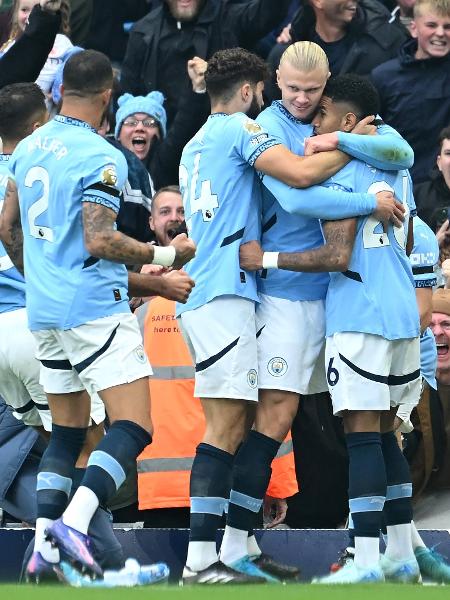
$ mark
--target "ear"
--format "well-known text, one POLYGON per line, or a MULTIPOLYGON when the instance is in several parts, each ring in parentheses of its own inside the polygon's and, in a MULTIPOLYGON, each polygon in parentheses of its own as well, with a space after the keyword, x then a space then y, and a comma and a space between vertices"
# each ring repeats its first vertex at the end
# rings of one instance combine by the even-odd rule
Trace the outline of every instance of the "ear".
POLYGON ((151 230, 154 231, 155 231, 153 220, 153 216, 150 216, 149 219, 149 225, 151 230))
POLYGON ((59 87, 59 91, 60 91, 61 98, 63 98, 65 91, 64 85, 61 83, 59 87))
POLYGON ((40 127, 48 122, 49 118, 49 115, 47 111, 44 111, 38 120, 33 123, 31 127, 31 132, 33 132, 40 127))
POLYGON ((280 70, 278 69, 276 69, 276 77, 277 85, 281 90, 280 83, 280 70))
POLYGON ((241 96, 243 101, 246 102, 248 101, 251 95, 252 91, 251 85, 248 83, 246 83, 241 86, 241 96))
POLYGON ((411 21, 409 28, 411 36, 416 39, 418 38, 417 27, 415 20, 411 21))
POLYGON ((351 132, 354 128, 355 127, 358 120, 355 114, 351 112, 349 112, 345 114, 345 115, 342 119, 340 129, 345 132, 351 132))
POLYGON ((437 162, 436 160, 437 166, 440 172, 442 172, 441 163, 441 157, 440 153, 437 157, 437 162))
POLYGON ((105 106, 109 104, 111 97, 112 93, 112 89, 108 89, 103 92, 102 93, 101 95, 104 102, 105 106))

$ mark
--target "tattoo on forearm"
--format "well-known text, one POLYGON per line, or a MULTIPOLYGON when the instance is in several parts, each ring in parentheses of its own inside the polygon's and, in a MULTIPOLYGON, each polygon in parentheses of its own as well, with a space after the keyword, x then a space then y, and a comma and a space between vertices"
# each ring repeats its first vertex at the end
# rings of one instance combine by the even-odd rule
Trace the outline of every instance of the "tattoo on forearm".
POLYGON ((296 271, 311 272, 341 271, 346 269, 346 264, 350 258, 353 247, 356 229, 356 219, 347 219, 342 221, 327 222, 324 226, 324 231, 326 242, 324 245, 312 250, 298 253, 280 253, 278 261, 278 265, 280 269, 296 271))
POLYGON ((142 265, 151 262, 150 246, 146 244, 133 239, 114 229, 114 225, 116 218, 114 211, 102 205, 91 202, 83 202, 83 216, 84 238, 86 246, 95 248, 95 256, 119 263, 134 264, 142 265))
POLYGON ((23 234, 21 224, 16 185, 9 179, 6 190, 1 216, 4 246, 9 257, 20 273, 24 276, 23 251, 23 234))

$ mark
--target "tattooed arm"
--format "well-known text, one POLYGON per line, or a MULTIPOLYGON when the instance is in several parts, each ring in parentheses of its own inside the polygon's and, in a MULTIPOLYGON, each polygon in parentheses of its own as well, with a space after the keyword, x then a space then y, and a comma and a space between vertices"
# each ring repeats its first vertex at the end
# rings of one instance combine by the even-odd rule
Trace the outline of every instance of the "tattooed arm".
POLYGON ((20 217, 20 209, 18 199, 16 184, 10 179, 7 185, 3 204, 0 216, 0 237, 10 258, 14 265, 22 275, 24 274, 23 255, 23 235, 20 217))
MULTIPOLYGON (((83 207, 84 242, 89 253, 93 256, 119 263, 140 265, 151 263, 154 258, 154 248, 151 244, 140 242, 118 231, 114 227, 116 216, 114 211, 102 205, 93 202, 85 201, 83 207)), ((180 234, 172 240, 171 245, 175 247, 176 256, 173 264, 174 268, 179 268, 193 257, 195 253, 195 244, 184 234, 180 234)))
MULTIPOLYGON (((356 231, 356 218, 334 221, 326 221, 323 226, 326 243, 320 247, 302 252, 294 252, 290 253, 280 252, 278 256, 278 269, 305 272, 322 272, 343 271, 347 270, 353 248, 356 231)), ((242 269, 253 271, 262 269, 262 262, 263 252, 258 242, 250 242, 241 246, 240 251, 240 265, 242 269)))

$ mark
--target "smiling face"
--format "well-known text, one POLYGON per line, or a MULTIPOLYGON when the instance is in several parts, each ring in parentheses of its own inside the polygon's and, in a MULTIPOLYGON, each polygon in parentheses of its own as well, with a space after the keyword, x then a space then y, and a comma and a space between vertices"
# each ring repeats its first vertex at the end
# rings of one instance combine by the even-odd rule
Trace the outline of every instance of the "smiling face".
POLYGON ((20 0, 18 5, 17 14, 17 22, 20 30, 24 32, 28 19, 29 15, 34 6, 39 3, 39 0, 20 0))
POLYGON ((145 113, 135 113, 128 116, 123 122, 119 134, 119 141, 124 147, 130 150, 141 160, 145 159, 149 152, 153 141, 160 138, 159 126, 157 122, 152 116, 145 113))
POLYGON ((163 246, 167 246, 175 236, 178 229, 184 220, 184 209, 180 192, 168 191, 160 191, 154 198, 152 204, 152 215, 150 218, 150 227, 155 233, 158 245, 163 246))
POLYGON ((358 0, 312 0, 312 4, 317 14, 319 14, 327 20, 344 27, 350 23, 356 15, 358 4, 358 0))
POLYGON ((300 70, 291 65, 288 61, 284 61, 277 71, 277 82, 282 94, 282 101, 285 108, 295 117, 303 121, 307 121, 311 119, 318 105, 327 81, 329 74, 325 69, 317 68, 313 70, 309 71, 300 70))
POLYGON ((434 13, 432 9, 431 1, 429 5, 425 5, 411 23, 411 35, 418 40, 418 48, 415 56, 418 60, 446 56, 450 51, 450 16, 444 16, 434 13))

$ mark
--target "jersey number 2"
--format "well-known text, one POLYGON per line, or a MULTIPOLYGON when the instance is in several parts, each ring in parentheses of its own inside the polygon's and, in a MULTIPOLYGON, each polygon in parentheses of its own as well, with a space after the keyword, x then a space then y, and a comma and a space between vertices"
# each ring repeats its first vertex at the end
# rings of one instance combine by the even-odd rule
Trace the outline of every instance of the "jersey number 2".
POLYGON ((49 187, 49 176, 47 170, 42 167, 32 167, 28 172, 25 178, 25 186, 30 187, 31 188, 35 182, 40 182, 42 185, 42 196, 30 206, 27 213, 30 231, 30 234, 37 239, 44 239, 50 242, 53 242, 53 232, 51 228, 37 224, 36 221, 48 208, 49 187))

